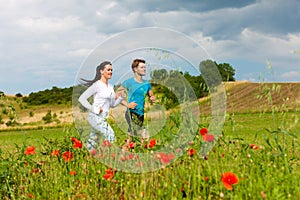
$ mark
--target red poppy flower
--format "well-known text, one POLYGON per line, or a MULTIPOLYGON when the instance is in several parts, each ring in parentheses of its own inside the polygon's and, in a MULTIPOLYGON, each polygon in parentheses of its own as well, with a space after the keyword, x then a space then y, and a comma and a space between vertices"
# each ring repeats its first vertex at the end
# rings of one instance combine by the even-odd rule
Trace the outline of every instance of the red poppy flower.
POLYGON ((259 148, 258 146, 254 144, 250 144, 250 148, 256 150, 259 148))
POLYGON ((95 156, 97 154, 97 150, 96 149, 92 149, 90 152, 92 156, 95 156))
POLYGON ((188 152, 191 157, 195 154, 195 150, 192 148, 188 150, 188 152))
POLYGON ((225 172, 227 173, 222 174, 222 178, 221 179, 224 187, 229 190, 232 190, 232 186, 233 184, 237 184, 238 182, 238 178, 234 173, 230 172, 225 172))
POLYGON ((150 148, 154 147, 156 144, 156 139, 151 139, 149 142, 149 146, 148 144, 149 148, 150 148))
POLYGON ((156 152, 155 159, 160 160, 162 164, 166 165, 167 164, 175 157, 173 153, 168 154, 163 152, 158 152, 157 154, 156 152))
POLYGON ((206 176, 202 177, 204 178, 204 181, 209 181, 209 177, 206 176))
POLYGON ((68 173, 71 173, 69 174, 73 176, 76 175, 76 171, 74 170, 72 170, 68 173))
POLYGON ((171 154, 163 154, 163 155, 160 160, 163 165, 164 163, 164 165, 169 163, 174 157, 174 154, 170 153, 171 154))
POLYGON ((81 141, 73 137, 70 139, 72 140, 74 144, 74 148, 82 148, 82 144, 81 141))
POLYGON ((40 171, 40 169, 39 168, 35 168, 31 170, 31 173, 39 173, 40 171))
POLYGON ((102 146, 105 147, 111 147, 112 145, 109 140, 105 140, 102 142, 102 146))
POLYGON ((207 134, 208 132, 207 128, 201 128, 199 131, 199 133, 203 136, 207 134))
POLYGON ((30 155, 35 154, 35 150, 34 146, 28 146, 25 151, 24 154, 26 155, 30 155))
POLYGON ((138 159, 138 157, 133 154, 129 154, 128 156, 125 155, 121 157, 121 161, 124 161, 122 162, 129 160, 138 159))
POLYGON ((109 180, 113 178, 114 176, 114 170, 113 172, 112 168, 108 168, 106 171, 106 174, 103 175, 103 179, 104 178, 107 180, 109 180))
POLYGON ((135 145, 135 143, 134 142, 130 142, 128 145, 129 148, 134 149, 135 145))
POLYGON ((203 136, 202 136, 204 141, 209 142, 215 141, 214 140, 214 135, 212 134, 207 134, 203 136))
POLYGON ((63 158, 66 162, 68 162, 74 158, 74 156, 72 152, 68 151, 67 151, 62 154, 63 158))
POLYGON ((133 154, 129 154, 128 158, 130 159, 130 160, 135 158, 135 155, 133 154))
POLYGON ((59 156, 60 154, 60 150, 53 150, 51 154, 49 155, 54 156, 59 156))
POLYGON ((30 193, 27 193, 27 197, 30 198, 32 198, 33 200, 34 196, 34 195, 30 193))
POLYGON ((128 156, 123 155, 125 156, 123 156, 119 159, 123 162, 124 162, 130 159, 126 157, 128 156))

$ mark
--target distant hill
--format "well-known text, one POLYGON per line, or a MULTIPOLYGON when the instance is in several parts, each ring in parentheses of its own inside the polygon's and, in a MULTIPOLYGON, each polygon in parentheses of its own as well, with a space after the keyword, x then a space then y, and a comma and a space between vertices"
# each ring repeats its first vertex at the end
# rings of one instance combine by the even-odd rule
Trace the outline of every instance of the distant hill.
MULTIPOLYGON (((225 82, 224 87, 226 90, 226 113, 248 113, 269 112, 273 109, 277 111, 300 111, 300 83, 257 83, 236 81, 238 82, 225 82)), ((6 103, 13 105, 18 116, 18 121, 23 124, 23 128, 31 128, 49 126, 58 126, 72 123, 72 106, 69 99, 66 101, 62 101, 66 99, 61 92, 56 92, 50 96, 60 96, 62 100, 59 104, 58 102, 52 105, 48 101, 47 104, 35 106, 36 105, 28 105, 20 98, 8 96, 6 103), (46 123, 42 118, 51 110, 52 116, 55 115, 54 120, 50 123, 46 123)), ((201 115, 210 115, 211 111, 211 101, 210 97, 206 97, 199 99, 201 115)), ((2 103, 0 100, 0 118, 2 122, 0 125, 0 129, 14 129, 19 127, 18 125, 7 127, 5 123, 9 120, 9 112, 4 113, 3 107, 1 107, 2 103)), ((112 110, 114 114, 119 113, 122 118, 124 111, 124 106, 119 106, 112 110)), ((70 88, 66 88, 67 92, 71 93, 70 88)), ((37 94, 44 94, 40 96, 45 96, 45 93, 39 93, 37 94)), ((56 87, 54 90, 58 90, 56 87)))

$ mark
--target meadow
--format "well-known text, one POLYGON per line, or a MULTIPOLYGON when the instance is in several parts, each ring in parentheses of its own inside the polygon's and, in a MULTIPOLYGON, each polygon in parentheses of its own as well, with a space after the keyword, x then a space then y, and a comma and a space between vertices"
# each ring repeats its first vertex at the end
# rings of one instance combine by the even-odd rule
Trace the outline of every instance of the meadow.
MULTIPOLYGON (((126 137, 124 122, 116 119, 123 119, 123 110, 116 109, 113 114, 115 118, 110 121, 116 133, 117 142, 113 145, 106 141, 101 141, 96 152, 87 152, 84 139, 74 124, 70 123, 71 112, 69 107, 63 106, 51 107, 52 115, 56 114, 55 121, 48 123, 41 119, 48 113, 49 108, 42 106, 27 107, 18 99, 12 98, 1 103, 11 105, 12 114, 20 120, 20 125, 11 126, 0 130, 0 199, 135 199, 268 199, 300 199, 300 153, 299 138, 300 124, 299 95, 300 89, 299 84, 264 84, 240 82, 226 84, 227 100, 227 112, 221 134, 210 133, 208 127, 211 121, 210 98, 199 99, 201 111, 196 128, 182 122, 180 115, 176 111, 168 113, 167 117, 157 122, 147 119, 146 123, 150 128, 149 132, 154 133, 148 142, 143 143, 137 138, 132 138, 132 142, 127 146, 125 155, 122 151, 113 151, 117 148, 123 148, 126 137), (215 145, 207 155, 200 154, 202 147, 211 144, 215 145), (185 141, 179 131, 180 125, 186 125, 182 130, 190 140, 185 141), (141 159, 142 155, 150 156, 145 159, 141 159), (171 144, 174 138, 177 145, 171 144), (168 151, 164 151, 164 147, 168 147, 168 151), (31 111, 35 116, 30 116, 31 111)), ((7 122, 9 115, 4 114, 2 120, 7 122)))
MULTIPOLYGON (((204 158, 197 155, 204 138, 200 130, 204 130, 210 121, 209 117, 202 116, 196 135, 182 151, 182 156, 175 159, 174 156, 166 157, 162 154, 157 155, 157 162, 162 162, 162 168, 145 173, 127 173, 112 167, 107 166, 85 149, 74 126, 67 126, 63 128, 7 132, 0 132, 1 153, 0 180, 1 185, 0 194, 1 199, 299 199, 300 189, 299 132, 300 126, 298 122, 300 112, 294 112, 235 113, 227 114, 223 132, 212 151, 204 158)), ((141 146, 138 139, 128 151, 134 153, 142 151, 149 154, 158 154, 166 135, 170 134, 170 127, 165 127, 160 134, 154 136, 155 143, 150 147, 141 146)), ((134 157, 120 161, 138 167, 144 164, 134 157)), ((173 123, 179 123, 178 118, 172 118, 173 123)), ((123 159, 121 157, 109 155, 116 159, 123 159)), ((117 131, 115 135, 123 135, 117 131)))

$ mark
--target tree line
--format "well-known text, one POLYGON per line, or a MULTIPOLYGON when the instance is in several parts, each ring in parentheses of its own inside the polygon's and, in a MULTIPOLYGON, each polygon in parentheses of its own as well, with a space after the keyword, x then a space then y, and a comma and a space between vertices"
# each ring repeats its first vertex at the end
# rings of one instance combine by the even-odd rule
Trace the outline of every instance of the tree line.
POLYGON ((153 87, 154 93, 158 95, 161 102, 167 109, 169 109, 178 105, 181 103, 189 101, 194 101, 209 94, 209 88, 207 82, 209 83, 210 87, 216 86, 222 82, 231 81, 235 81, 235 69, 231 65, 227 63, 217 64, 216 62, 209 60, 205 60, 200 63, 199 68, 202 74, 194 76, 188 73, 190 72, 184 72, 176 70, 172 70, 168 71, 164 69, 155 70, 151 72, 151 80, 153 87))
POLYGON ((60 104, 67 105, 71 105, 72 101, 72 99, 73 87, 65 88, 59 88, 55 86, 53 86, 52 89, 47 89, 43 91, 33 92, 28 95, 28 96, 23 97, 23 102, 27 103, 29 105, 43 105, 48 104, 55 105, 60 104))

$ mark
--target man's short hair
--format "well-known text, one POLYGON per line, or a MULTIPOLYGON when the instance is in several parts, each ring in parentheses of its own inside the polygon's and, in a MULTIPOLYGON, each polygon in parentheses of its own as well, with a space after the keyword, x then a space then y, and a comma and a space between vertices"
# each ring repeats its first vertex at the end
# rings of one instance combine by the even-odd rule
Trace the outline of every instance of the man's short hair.
POLYGON ((138 67, 139 63, 145 63, 145 60, 141 59, 134 59, 132 62, 132 69, 134 73, 134 68, 138 67))

